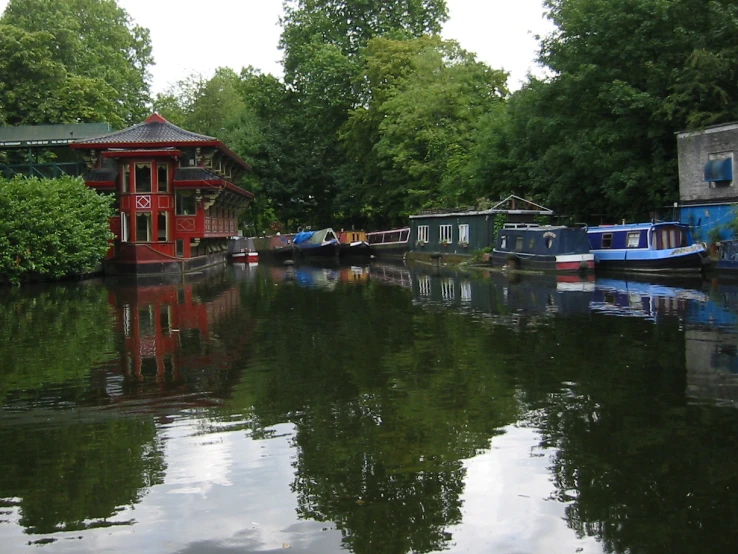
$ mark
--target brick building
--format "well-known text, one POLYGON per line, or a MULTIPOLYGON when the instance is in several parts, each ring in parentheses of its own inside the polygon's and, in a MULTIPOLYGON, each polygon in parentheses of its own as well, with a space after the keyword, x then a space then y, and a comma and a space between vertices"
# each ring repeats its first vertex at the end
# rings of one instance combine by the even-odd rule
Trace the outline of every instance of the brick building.
POLYGON ((738 155, 738 122, 706 127, 700 130, 677 133, 680 196, 679 211, 680 221, 690 225, 696 240, 708 241, 712 230, 719 232, 721 241, 730 238, 730 233, 724 226, 736 217, 735 209, 738 202, 738 185, 735 181, 735 159, 738 155))

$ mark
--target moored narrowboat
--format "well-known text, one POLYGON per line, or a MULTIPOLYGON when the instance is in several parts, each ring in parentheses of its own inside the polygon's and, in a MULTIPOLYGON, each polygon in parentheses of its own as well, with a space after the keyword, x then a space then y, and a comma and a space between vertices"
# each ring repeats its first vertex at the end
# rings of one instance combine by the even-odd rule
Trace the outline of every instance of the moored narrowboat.
POLYGON ((293 242, 293 247, 295 254, 303 256, 318 257, 338 257, 340 246, 337 235, 332 228, 326 228, 315 231, 303 231, 295 235, 293 242))
POLYGON ((492 255, 493 265, 506 267, 510 269, 564 272, 572 272, 592 271, 594 267, 594 256, 590 253, 586 229, 579 227, 555 226, 541 226, 533 224, 507 224, 499 231, 492 255))
POLYGON ((232 263, 254 263, 258 262, 258 253, 255 246, 253 238, 249 237, 239 237, 237 236, 230 239, 227 252, 232 263))
POLYGON ((340 247, 339 254, 342 257, 367 256, 370 254, 367 233, 363 231, 349 230, 351 231, 341 231, 338 235, 338 239, 340 247))
POLYGON ((254 242, 257 254, 262 257, 281 260, 293 257, 293 244, 294 234, 277 234, 268 236, 254 237, 254 242))
POLYGON ((587 233, 591 250, 594 255, 597 268, 614 270, 646 272, 650 273, 699 271, 710 261, 704 244, 694 242, 688 226, 677 222, 649 222, 633 224, 605 225, 587 228, 587 233))
POLYGON ((377 257, 402 257, 409 250, 409 241, 411 232, 410 227, 401 228, 367 233, 367 237, 369 245, 369 250, 371 254, 377 257))

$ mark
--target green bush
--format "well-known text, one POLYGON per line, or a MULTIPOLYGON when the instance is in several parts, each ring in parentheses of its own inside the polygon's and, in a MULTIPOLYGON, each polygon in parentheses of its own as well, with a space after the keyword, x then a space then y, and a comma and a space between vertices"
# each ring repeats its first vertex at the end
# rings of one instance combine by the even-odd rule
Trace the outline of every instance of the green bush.
POLYGON ((0 179, 0 278, 15 284, 32 279, 57 279, 76 274, 89 272, 103 259, 108 249, 112 234, 109 229, 109 218, 112 214, 110 197, 98 194, 84 185, 82 179, 67 177, 50 180, 34 178, 17 177, 10 180, 0 179))

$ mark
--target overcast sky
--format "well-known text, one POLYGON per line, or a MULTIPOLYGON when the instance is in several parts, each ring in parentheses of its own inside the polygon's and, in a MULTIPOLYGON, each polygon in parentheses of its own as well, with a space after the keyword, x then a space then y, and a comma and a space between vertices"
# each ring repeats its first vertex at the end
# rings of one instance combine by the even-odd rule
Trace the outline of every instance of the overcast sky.
MULTIPOLYGON (((281 52, 277 48, 280 32, 278 21, 282 11, 282 0, 210 0, 200 3, 177 0, 119 0, 118 4, 126 10, 136 22, 150 30, 156 64, 152 70, 154 92, 160 92, 181 78, 195 72, 208 76, 220 65, 238 70, 248 65, 281 77, 281 52)), ((478 58, 494 68, 502 68, 510 72, 509 86, 514 90, 518 88, 528 72, 541 73, 534 63, 537 47, 536 34, 545 34, 553 28, 544 18, 540 0, 447 0, 450 18, 444 28, 443 37, 458 40, 462 47, 477 54, 478 58)), ((9 0, 0 0, 0 9, 4 9, 9 0)))

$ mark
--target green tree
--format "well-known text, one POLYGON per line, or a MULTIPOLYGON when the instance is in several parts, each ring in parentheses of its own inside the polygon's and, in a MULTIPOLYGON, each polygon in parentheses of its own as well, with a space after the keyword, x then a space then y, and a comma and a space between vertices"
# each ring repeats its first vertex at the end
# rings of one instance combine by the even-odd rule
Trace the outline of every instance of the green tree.
POLYGON ((536 194, 550 205, 581 218, 597 214, 613 217, 642 218, 678 198, 675 131, 737 119, 738 91, 738 17, 733 0, 700 1, 696 0, 628 0, 614 4, 606 0, 548 0, 544 5, 557 30, 542 40, 539 61, 550 70, 551 76, 543 80, 533 79, 510 100, 510 113, 498 123, 487 122, 487 136, 480 136, 476 161, 485 158, 490 162, 475 164, 490 191, 516 191, 536 194), (489 135, 502 132, 500 141, 489 135))
POLYGON ((285 16, 282 21, 283 30, 280 43, 284 53, 285 84, 293 94, 286 122, 289 135, 294 138, 292 153, 294 165, 302 168, 295 182, 297 193, 291 201, 302 208, 308 223, 315 225, 335 224, 335 216, 345 205, 335 203, 339 190, 337 174, 348 161, 339 141, 338 132, 348 118, 349 110, 360 104, 360 94, 357 85, 362 71, 361 52, 372 38, 382 36, 412 38, 439 32, 447 16, 444 0, 404 0, 400 2, 366 2, 354 0, 287 0, 285 4, 285 16))
POLYGON ((434 37, 425 37, 409 41, 397 41, 380 38, 370 41, 365 54, 364 90, 362 105, 353 110, 340 136, 348 154, 349 166, 345 173, 355 183, 346 183, 346 190, 356 198, 362 211, 374 217, 378 214, 395 224, 403 221, 409 214, 422 208, 468 204, 476 199, 476 191, 469 187, 465 172, 476 126, 481 118, 501 104, 506 93, 506 74, 477 61, 473 55, 461 49, 457 43, 434 37))
POLYGON ((18 177, 8 181, 0 180, 0 274, 4 279, 14 283, 33 278, 59 278, 92 270, 103 258, 109 248, 109 240, 113 238, 109 228, 109 218, 112 214, 111 197, 99 194, 85 186, 81 179, 66 177, 50 180, 18 177))
POLYGON ((75 121, 98 121, 102 118, 115 125, 138 122, 146 115, 150 101, 148 68, 153 64, 149 31, 135 24, 125 10, 119 7, 115 0, 10 0, 0 22, 3 27, 0 42, 0 76, 6 86, 0 88, 0 110, 9 124, 53 123, 75 121))
POLYGON ((179 81, 163 94, 157 95, 154 104, 154 109, 168 120, 191 131, 215 137, 222 138, 226 129, 234 124, 245 107, 239 92, 240 78, 231 68, 218 68, 213 76, 208 79, 199 74, 193 74, 179 81))

